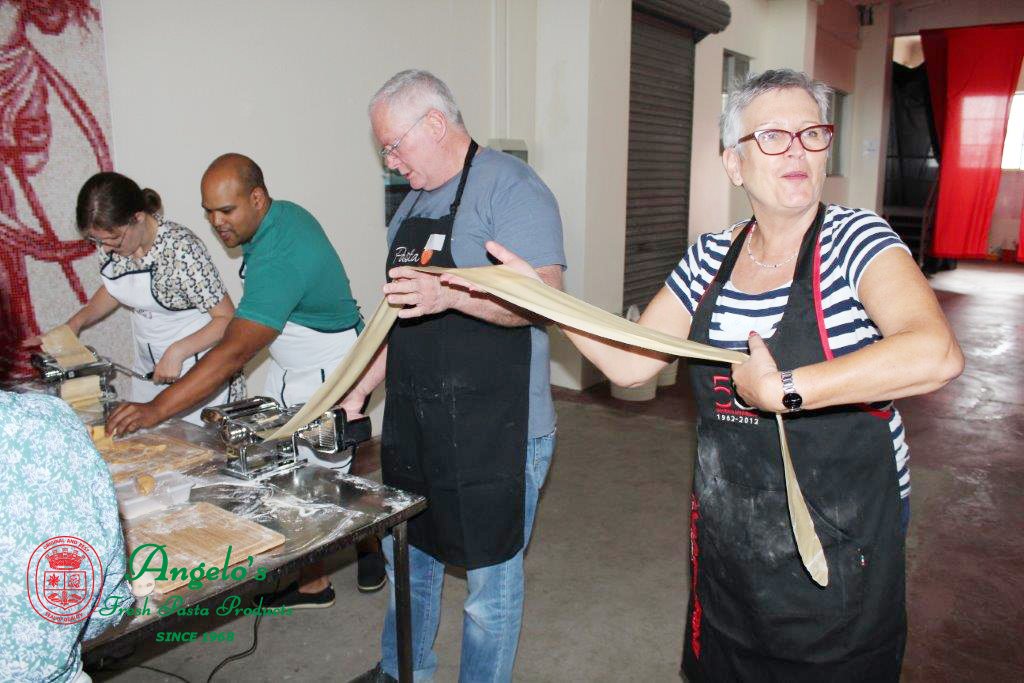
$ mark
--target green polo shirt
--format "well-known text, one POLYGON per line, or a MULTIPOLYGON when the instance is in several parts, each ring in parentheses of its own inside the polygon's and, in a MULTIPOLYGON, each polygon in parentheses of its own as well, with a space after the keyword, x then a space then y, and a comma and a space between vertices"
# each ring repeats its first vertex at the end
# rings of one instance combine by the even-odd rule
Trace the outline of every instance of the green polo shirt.
POLYGON ((336 332, 355 327, 361 318, 342 263, 318 221, 305 209, 288 201, 274 200, 252 238, 242 245, 244 264, 244 286, 242 298, 234 315, 281 331, 288 321, 323 332, 336 332))

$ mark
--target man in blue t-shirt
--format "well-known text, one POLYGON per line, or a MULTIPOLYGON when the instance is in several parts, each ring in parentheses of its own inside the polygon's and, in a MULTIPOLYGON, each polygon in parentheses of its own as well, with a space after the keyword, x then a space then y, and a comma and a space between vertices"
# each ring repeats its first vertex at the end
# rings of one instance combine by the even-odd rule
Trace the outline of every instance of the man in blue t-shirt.
MULTIPOLYGON (((469 592, 465 604, 460 679, 506 681, 511 679, 523 608, 523 554, 531 532, 538 497, 554 448, 555 417, 550 389, 548 340, 545 328, 505 302, 442 285, 437 277, 412 270, 407 264, 468 267, 490 265, 484 243, 494 239, 521 254, 548 284, 561 289, 565 261, 559 212, 555 197, 530 167, 514 157, 479 146, 471 139, 448 87, 428 71, 403 71, 388 81, 371 101, 370 120, 386 166, 406 177, 412 188, 388 227, 388 302, 405 305, 386 345, 342 405, 354 414, 370 391, 383 380, 387 388, 381 451, 383 480, 388 484, 427 496, 428 510, 409 521, 414 678, 431 679, 438 663, 432 647, 438 629, 444 564, 466 568, 469 592)), ((361 680, 390 681, 397 677, 394 599, 384 621, 381 662, 361 680)), ((384 539, 385 555, 390 556, 392 543, 384 539)))

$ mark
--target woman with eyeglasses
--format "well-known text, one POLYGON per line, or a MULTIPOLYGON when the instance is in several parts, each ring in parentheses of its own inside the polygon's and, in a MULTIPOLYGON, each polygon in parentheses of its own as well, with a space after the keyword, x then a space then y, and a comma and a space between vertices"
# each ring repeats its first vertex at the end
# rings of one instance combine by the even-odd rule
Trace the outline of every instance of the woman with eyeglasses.
MULTIPOLYGON (((152 379, 131 378, 131 401, 147 403, 190 368, 210 348, 220 340, 236 309, 203 242, 190 229, 162 218, 160 197, 153 189, 141 189, 133 180, 116 172, 101 172, 88 179, 78 194, 75 220, 84 237, 97 245, 102 283, 88 302, 66 322, 76 335, 122 306, 129 308, 135 342, 134 372, 152 379)), ((206 401, 206 405, 215 405, 245 395, 241 374, 231 381, 231 397, 227 385, 206 401)), ((198 425, 201 407, 181 417, 198 425)), ((25 342, 38 344, 38 338, 25 342)))
MULTIPOLYGON (((699 410, 697 457, 690 510, 691 592, 682 667, 689 680, 898 681, 905 642, 905 536, 909 515, 908 450, 900 417, 891 400, 934 391, 961 374, 963 355, 931 289, 904 244, 885 221, 870 211, 822 203, 827 154, 835 131, 827 122, 828 87, 792 70, 774 70, 752 77, 730 95, 722 120, 723 164, 731 182, 746 191, 754 216, 719 232, 704 234, 691 246, 644 312, 639 323, 676 336, 729 349, 749 351, 749 361, 731 366, 690 360, 690 379, 699 410), (801 562, 791 529, 775 413, 783 413, 794 467, 829 568, 827 586, 815 584, 801 562)), ((565 329, 571 341, 616 384, 635 387, 652 377, 671 360, 617 346, 565 329)), ((487 246, 495 257, 525 274, 533 273, 525 262, 493 242, 487 246)))

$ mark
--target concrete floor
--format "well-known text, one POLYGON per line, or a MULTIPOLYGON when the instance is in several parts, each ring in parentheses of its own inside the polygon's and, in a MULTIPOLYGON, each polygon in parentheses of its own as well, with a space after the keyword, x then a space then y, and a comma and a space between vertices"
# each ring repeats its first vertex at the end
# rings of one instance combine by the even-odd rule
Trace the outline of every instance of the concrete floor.
MULTIPOLYGON (((686 515, 693 448, 693 412, 684 382, 642 405, 611 400, 606 384, 581 393, 558 391, 559 446, 539 508, 537 526, 527 560, 527 603, 515 679, 526 681, 674 681, 677 677, 689 577, 686 515)), ((932 282, 967 354, 967 367, 962 378, 932 396, 900 401, 912 451, 913 514, 908 544, 908 603, 910 631, 904 681, 1024 681, 1024 651, 1016 640, 1024 634, 1024 505, 1019 492, 1024 488, 1024 371, 1019 360, 1024 350, 1024 268, 983 263, 936 275, 932 282)), ((362 595, 356 592, 353 555, 341 554, 333 578, 340 599, 333 609, 299 612, 290 617, 263 619, 256 653, 219 671, 215 681, 346 681, 375 664, 386 594, 362 595)), ((218 661, 250 645, 253 619, 248 616, 220 627, 237 633, 234 644, 192 644, 161 650, 150 644, 121 665, 140 661, 192 681, 204 681, 218 661)), ((448 576, 437 648, 440 660, 438 681, 456 681, 464 579, 448 576)), ((135 667, 119 674, 95 673, 98 680, 155 681, 175 679, 135 667)), ((210 622, 198 620, 195 629, 210 628, 210 622)))

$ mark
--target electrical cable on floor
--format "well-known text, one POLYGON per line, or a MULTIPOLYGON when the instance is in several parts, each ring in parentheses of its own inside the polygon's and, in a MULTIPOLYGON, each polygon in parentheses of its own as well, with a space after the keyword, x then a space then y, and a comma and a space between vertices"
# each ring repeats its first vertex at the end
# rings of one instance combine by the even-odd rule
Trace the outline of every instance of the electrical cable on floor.
POLYGON ((213 668, 207 679, 207 683, 211 682, 215 674, 222 668, 231 662, 239 660, 249 656, 256 651, 258 643, 258 628, 263 616, 260 612, 254 619, 253 627, 252 644, 248 649, 242 652, 228 656, 213 668))
MULTIPOLYGON (((228 664, 252 655, 256 651, 258 644, 258 629, 263 616, 262 611, 256 615, 253 625, 252 645, 244 651, 228 656, 216 665, 206 679, 206 683, 210 683, 217 672, 228 664)), ((110 665, 98 667, 97 671, 123 672, 135 668, 146 669, 155 672, 180 680, 186 683, 192 682, 177 674, 148 665, 138 664, 136 665, 116 668, 110 665)), ((281 579, 278 575, 273 593, 279 592, 281 579)), ((122 658, 117 658, 121 661, 133 655, 136 647, 132 647, 132 652, 122 658)))
MULTIPOLYGON (((257 614, 253 622, 252 643, 250 647, 246 650, 229 656, 216 665, 209 675, 206 683, 210 683, 217 672, 229 663, 242 659, 251 655, 256 651, 258 644, 258 629, 262 619, 263 613, 261 609, 257 614)), ((275 586, 273 592, 275 595, 280 589, 281 577, 279 574, 276 579, 275 586)))

